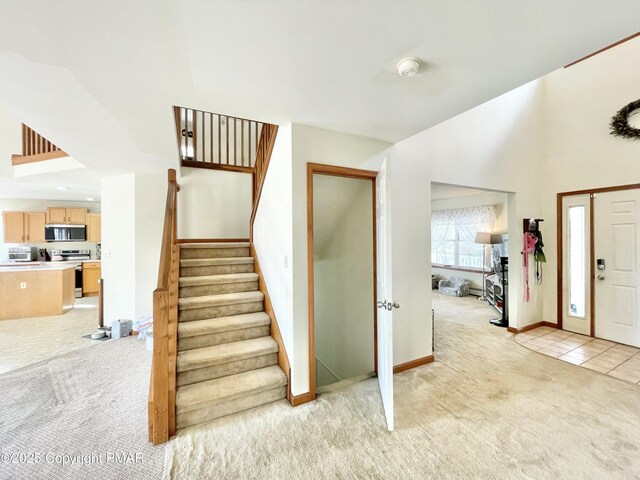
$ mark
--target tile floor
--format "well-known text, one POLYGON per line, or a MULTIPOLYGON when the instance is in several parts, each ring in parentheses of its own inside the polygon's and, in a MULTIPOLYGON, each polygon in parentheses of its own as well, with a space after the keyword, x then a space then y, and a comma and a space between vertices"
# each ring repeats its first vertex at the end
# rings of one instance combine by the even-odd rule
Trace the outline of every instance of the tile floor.
POLYGON ((548 327, 539 327, 539 328, 515 335, 515 339, 518 343, 525 347, 543 354, 626 381, 638 384, 640 383, 640 349, 605 340, 590 337, 548 327))

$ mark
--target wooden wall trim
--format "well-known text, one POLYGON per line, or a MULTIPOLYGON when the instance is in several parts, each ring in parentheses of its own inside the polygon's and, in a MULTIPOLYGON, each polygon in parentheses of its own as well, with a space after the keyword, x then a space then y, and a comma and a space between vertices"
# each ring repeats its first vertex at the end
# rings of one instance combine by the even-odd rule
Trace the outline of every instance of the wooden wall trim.
POLYGON ((563 195, 559 192, 557 195, 557 212, 556 237, 557 243, 556 247, 557 269, 557 308, 556 319, 558 328, 562 329, 563 325, 563 307, 564 297, 563 286, 564 282, 563 275, 564 264, 563 251, 564 234, 563 229, 563 195))
POLYGON ((506 331, 517 334, 526 332, 544 326, 554 328, 559 328, 557 324, 549 322, 544 321, 540 321, 526 326, 521 328, 517 328, 509 326, 506 331))
POLYGON ((563 290, 564 278, 563 265, 564 255, 564 244, 563 219, 564 215, 563 204, 564 197, 584 195, 590 195, 590 267, 589 271, 591 276, 590 309, 591 318, 590 321, 590 336, 595 336, 595 265, 594 212, 594 195, 601 193, 629 190, 640 189, 640 183, 603 187, 557 193, 557 259, 558 263, 557 274, 557 324, 557 328, 563 329, 563 310, 564 294, 563 290))
POLYGON ((250 239, 246 238, 210 238, 206 239, 203 238, 199 239, 177 239, 176 243, 180 244, 199 243, 248 243, 250 239))
POLYGON ((66 157, 70 156, 62 150, 58 150, 56 151, 48 152, 37 154, 24 156, 20 155, 12 155, 11 160, 12 166, 22 165, 60 158, 66 157))
POLYGON ((250 254, 254 259, 255 271, 258 275, 259 290, 264 294, 264 309, 271 319, 270 328, 272 337, 278 345, 278 365, 287 376, 287 398, 293 406, 293 397, 291 393, 291 369, 289 360, 281 333, 278 324, 276 315, 273 307, 265 280, 260 265, 256 250, 252 243, 250 246, 250 254))
POLYGON ((307 163, 309 171, 313 174, 319 174, 361 179, 376 179, 378 172, 376 171, 352 168, 333 165, 312 163, 307 163))
POLYGON ((613 48, 634 38, 640 36, 640 31, 614 43, 592 53, 587 55, 564 66, 565 69, 599 54, 609 49, 613 48))
POLYGON ((228 171, 240 173, 251 174, 253 173, 253 167, 248 167, 207 162, 203 161, 197 161, 181 160, 181 166, 186 167, 195 168, 199 168, 228 171))
POLYGON ((376 280, 377 256, 376 217, 376 183, 377 171, 365 170, 325 164, 309 163, 307 165, 307 271, 308 293, 308 341, 309 395, 315 399, 316 391, 315 340, 315 290, 314 267, 314 219, 313 176, 316 174, 349 178, 360 180, 368 180, 372 182, 373 235, 373 270, 374 274, 373 285, 374 302, 373 306, 374 332, 374 369, 377 373, 377 288, 376 280))
POLYGON ((295 396, 292 395, 289 400, 291 404, 291 405, 295 407, 311 401, 315 400, 315 394, 313 395, 312 396, 311 392, 308 392, 303 394, 295 396))
POLYGON ((431 363, 435 361, 434 355, 430 355, 423 357, 407 362, 394 366, 393 371, 394 374, 402 372, 411 369, 424 365, 431 363))

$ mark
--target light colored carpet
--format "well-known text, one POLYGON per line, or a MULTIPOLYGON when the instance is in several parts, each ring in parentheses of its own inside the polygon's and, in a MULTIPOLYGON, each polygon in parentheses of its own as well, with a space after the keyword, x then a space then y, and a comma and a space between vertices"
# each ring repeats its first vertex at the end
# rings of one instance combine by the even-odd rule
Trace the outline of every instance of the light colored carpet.
POLYGON ((514 342, 511 334, 487 323, 498 312, 472 297, 457 299, 436 295, 436 362, 395 376, 396 432, 387 433, 375 378, 320 397, 318 401, 293 409, 284 401, 182 431, 166 448, 166 473, 170 478, 265 479, 362 478, 393 479, 461 478, 478 479, 612 479, 637 478, 640 474, 640 387, 527 350, 514 342))
POLYGON ((39 464, 8 464, 3 456, 0 464, 0 479, 153 479, 162 477, 164 447, 152 447, 147 441, 147 399, 151 354, 146 351, 145 344, 132 337, 105 342, 8 373, 0 375, 0 453, 38 453, 42 456, 39 464), (45 457, 47 453, 72 456, 81 454, 88 464, 61 465, 62 457, 45 457), (110 454, 132 454, 133 462, 118 463, 106 456, 110 454), (103 458, 104 464, 93 463, 99 455, 103 458))
POLYGON ((75 308, 63 315, 0 321, 0 374, 10 371, 73 351, 102 343, 81 337, 96 330, 98 326, 98 297, 83 297, 75 300, 75 308))

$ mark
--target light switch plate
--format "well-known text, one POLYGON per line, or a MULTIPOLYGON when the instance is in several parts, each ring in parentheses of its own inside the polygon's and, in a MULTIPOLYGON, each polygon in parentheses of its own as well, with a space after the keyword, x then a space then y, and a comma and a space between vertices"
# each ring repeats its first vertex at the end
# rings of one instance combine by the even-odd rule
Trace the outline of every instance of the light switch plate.
POLYGON ((26 289, 27 287, 27 286, 26 282, 20 282, 20 288, 22 289, 26 289))

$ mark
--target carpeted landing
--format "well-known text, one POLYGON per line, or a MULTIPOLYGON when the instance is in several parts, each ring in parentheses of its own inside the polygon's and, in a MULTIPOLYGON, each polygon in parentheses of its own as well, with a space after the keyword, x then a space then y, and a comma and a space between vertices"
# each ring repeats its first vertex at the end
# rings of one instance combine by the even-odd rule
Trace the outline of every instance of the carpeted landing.
POLYGON ((396 432, 387 433, 375 378, 320 397, 318 401, 293 409, 283 401, 183 431, 166 448, 166 473, 170 478, 265 479, 428 479, 457 478, 480 479, 619 479, 640 477, 640 387, 521 348, 505 330, 489 325, 488 321, 498 313, 473 297, 457 299, 435 295, 436 323, 436 362, 395 376, 396 432))
POLYGON ((23 480, 52 479, 153 479, 162 477, 164 447, 152 447, 147 441, 147 400, 151 354, 146 351, 145 344, 133 336, 107 342, 67 354, 27 367, 0 375, 0 475, 0 479, 23 480), (22 457, 7 457, 7 454, 22 454, 22 457))

